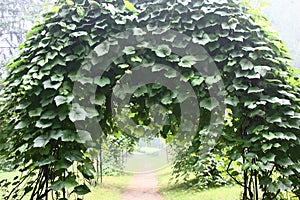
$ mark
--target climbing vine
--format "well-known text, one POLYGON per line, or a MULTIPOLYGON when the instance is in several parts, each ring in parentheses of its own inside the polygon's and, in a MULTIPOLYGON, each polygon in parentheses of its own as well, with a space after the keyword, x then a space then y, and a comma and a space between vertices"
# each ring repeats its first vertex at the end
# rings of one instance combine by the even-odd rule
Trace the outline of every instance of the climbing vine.
MULTIPOLYGON (((12 163, 14 169, 25 172, 22 177, 18 177, 12 182, 13 188, 3 199, 21 199, 27 194, 32 199, 47 199, 50 194, 57 199, 68 199, 70 195, 84 195, 90 192, 88 185, 90 179, 94 178, 95 172, 86 144, 94 130, 85 129, 90 123, 89 119, 97 119, 105 135, 113 134, 120 137, 125 134, 113 119, 110 97, 114 86, 118 84, 123 74, 129 74, 140 65, 147 66, 155 64, 151 72, 164 72, 164 77, 171 79, 176 78, 176 73, 161 68, 158 64, 165 64, 177 70, 184 78, 178 85, 186 81, 192 86, 199 101, 199 110, 201 118, 197 134, 192 143, 193 153, 198 154, 197 148, 202 146, 211 116, 219 104, 211 99, 209 92, 210 87, 220 81, 224 83, 225 91, 218 91, 226 96, 225 103, 230 113, 231 123, 225 125, 221 132, 218 148, 227 148, 224 155, 227 159, 227 173, 239 184, 244 187, 243 199, 258 199, 258 189, 262 190, 264 199, 275 199, 282 191, 289 191, 299 198, 300 194, 299 181, 300 170, 299 157, 299 126, 300 122, 299 89, 288 81, 294 76, 290 71, 288 54, 282 43, 262 26, 258 25, 247 7, 239 1, 231 0, 214 1, 210 0, 197 1, 185 0, 176 0, 172 2, 162 0, 125 2, 117 1, 60 0, 44 17, 44 21, 33 28, 27 35, 27 40, 20 46, 21 54, 7 66, 9 73, 5 80, 5 87, 2 91, 0 149, 1 155, 5 155, 7 161, 12 163), (81 67, 85 62, 85 72, 94 72, 90 66, 94 64, 104 64, 88 56, 101 43, 116 36, 126 41, 129 36, 120 33, 130 29, 142 42, 145 29, 151 33, 162 34, 161 41, 165 41, 164 45, 153 45, 151 49, 141 42, 141 49, 132 49, 129 43, 123 50, 124 55, 113 61, 102 77, 92 74, 82 74, 81 67), (186 43, 163 31, 168 29, 190 36, 192 44, 202 45, 215 63, 221 75, 215 74, 205 77, 198 73, 194 66, 198 58, 194 56, 180 56, 170 50, 174 48, 185 51, 186 43), (84 99, 74 95, 74 83, 88 90, 93 87, 83 87, 97 85, 95 97, 87 100, 94 105, 94 109, 80 103, 84 99), (239 168, 232 168, 233 164, 239 168)), ((148 84, 134 91, 131 100, 130 116, 139 126, 138 135, 147 131, 141 128, 151 120, 150 107, 158 103, 168 111, 170 122, 157 133, 168 140, 175 138, 183 111, 179 111, 179 104, 185 99, 177 93, 158 84, 148 84)), ((102 44, 101 50, 103 54, 119 50, 102 44)), ((215 123, 220 125, 224 118, 225 111, 215 123)), ((7 186, 11 183, 2 181, 2 186, 7 186)), ((125 87, 122 92, 128 92, 125 87)), ((80 90, 82 95, 86 90, 80 90)))

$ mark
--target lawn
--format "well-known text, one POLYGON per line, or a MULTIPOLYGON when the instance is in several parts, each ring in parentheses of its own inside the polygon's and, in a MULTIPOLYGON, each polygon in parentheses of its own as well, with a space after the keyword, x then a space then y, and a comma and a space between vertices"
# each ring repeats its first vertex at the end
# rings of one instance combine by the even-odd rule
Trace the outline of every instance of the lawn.
MULTIPOLYGON (((238 186, 228 186, 224 187, 216 188, 200 191, 189 189, 188 190, 173 182, 168 180, 171 178, 171 169, 172 168, 168 167, 164 169, 157 172, 158 175, 159 189, 160 194, 164 197, 164 200, 176 200, 180 199, 189 200, 237 200, 241 199, 242 188, 238 186)), ((97 200, 101 199, 106 200, 120 200, 120 195, 124 192, 128 185, 132 175, 127 174, 120 176, 103 176, 103 184, 92 188, 92 192, 82 198, 85 200, 97 200)), ((0 180, 5 179, 13 179, 19 173, 13 172, 7 172, 5 173, 0 173, 0 180)), ((75 199, 72 196, 70 199, 71 200, 75 199)), ((22 200, 26 200, 30 198, 25 198, 22 200)), ((1 191, 0 193, 0 199, 1 197, 1 191)), ((295 199, 294 197, 289 199, 295 199)))
MULTIPOLYGON (((178 187, 173 183, 168 181, 171 176, 171 171, 170 167, 165 169, 157 172, 161 195, 167 200, 176 200, 180 199, 191 200, 217 200, 238 200, 242 191, 240 187, 235 186, 229 187, 225 187, 216 189, 212 189, 205 191, 200 191, 186 190, 182 188, 178 187)), ((103 176, 103 184, 92 188, 92 192, 84 197, 85 200, 100 200, 98 199, 120 200, 120 195, 126 188, 130 181, 131 175, 124 175, 120 176, 103 176)), ((8 172, 4 173, 0 173, 0 179, 13 179, 19 173, 13 172, 8 172)))
POLYGON ((132 175, 124 175, 122 176, 107 176, 103 177, 103 184, 94 188, 92 188, 92 192, 84 197, 84 199, 89 200, 101 200, 99 199, 108 200, 120 200, 120 195, 126 188, 130 180, 131 176, 132 175))
MULTIPOLYGON (((120 176, 104 176, 103 179, 103 184, 100 185, 93 188, 92 187, 92 192, 84 197, 85 200, 97 200, 102 199, 107 200, 105 199, 114 200, 118 200, 120 199, 120 195, 126 188, 128 184, 131 177, 131 175, 124 175, 120 176)), ((20 174, 16 172, 0 172, 0 180, 6 179, 11 180, 16 176, 20 174)), ((0 192, 0 199, 3 199, 1 198, 2 194, 0 190, 0 192)), ((25 198, 22 200, 26 200, 30 198, 25 198)), ((72 197, 68 199, 72 200, 72 197)))
MULTIPOLYGON (((1 172, 0 170, 0 181, 6 179, 10 181, 12 181, 16 176, 20 176, 22 174, 18 172, 1 172)), ((1 189, 5 189, 4 188, 0 188, 0 195, 0 199, 2 199, 3 191, 1 191, 1 189)), ((26 196, 22 199, 25 200, 30 199, 28 198, 30 197, 26 196)))
POLYGON ((165 199, 166 200, 176 200, 180 199, 189 200, 239 200, 241 196, 242 188, 238 186, 229 186, 211 189, 200 191, 193 190, 191 189, 187 190, 177 185, 173 182, 168 181, 171 177, 171 168, 167 168, 159 172, 158 177, 159 184, 160 190, 159 190, 161 194, 165 199))

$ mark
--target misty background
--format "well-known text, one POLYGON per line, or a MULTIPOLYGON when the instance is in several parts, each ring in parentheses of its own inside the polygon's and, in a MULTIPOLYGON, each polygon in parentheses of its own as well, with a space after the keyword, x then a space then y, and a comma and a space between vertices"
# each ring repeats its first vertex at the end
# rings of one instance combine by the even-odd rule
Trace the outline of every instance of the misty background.
MULTIPOLYGON (((263 0, 271 5, 266 6, 262 11, 262 12, 270 21, 273 28, 278 31, 280 39, 286 43, 289 50, 293 59, 293 66, 299 68, 300 68, 300 14, 299 16, 300 8, 300 0, 263 0)), ((254 6, 259 6, 259 0, 252 0, 254 6)))

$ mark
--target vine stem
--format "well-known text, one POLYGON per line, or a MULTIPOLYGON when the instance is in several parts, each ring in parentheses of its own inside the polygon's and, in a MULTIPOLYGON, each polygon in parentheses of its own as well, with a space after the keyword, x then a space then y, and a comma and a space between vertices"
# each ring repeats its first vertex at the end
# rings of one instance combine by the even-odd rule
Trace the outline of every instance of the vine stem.
POLYGON ((42 178, 43 170, 44 169, 40 169, 37 180, 36 179, 36 183, 31 195, 30 200, 33 200, 35 196, 35 195, 38 191, 37 192, 39 184, 42 178))
MULTIPOLYGON (((12 194, 21 184, 25 182, 26 179, 27 181, 27 178, 25 178, 13 188, 9 194, 8 197, 9 198, 12 194)), ((30 174, 35 170, 32 170, 28 173, 30 174)))
POLYGON ((230 167, 233 161, 231 159, 227 167, 226 171, 229 176, 239 185, 243 187, 245 186, 240 182, 233 176, 231 175, 229 171, 229 167, 230 167))

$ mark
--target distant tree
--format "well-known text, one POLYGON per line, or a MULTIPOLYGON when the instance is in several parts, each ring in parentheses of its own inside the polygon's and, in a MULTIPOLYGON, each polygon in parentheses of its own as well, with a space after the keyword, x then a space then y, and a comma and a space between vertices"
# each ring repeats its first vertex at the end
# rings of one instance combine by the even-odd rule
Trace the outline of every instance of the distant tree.
POLYGON ((2 74, 5 65, 10 57, 16 53, 18 47, 25 39, 25 35, 27 31, 31 28, 35 21, 37 16, 42 10, 44 6, 50 2, 49 0, 2 0, 0 3, 0 73, 2 74))

